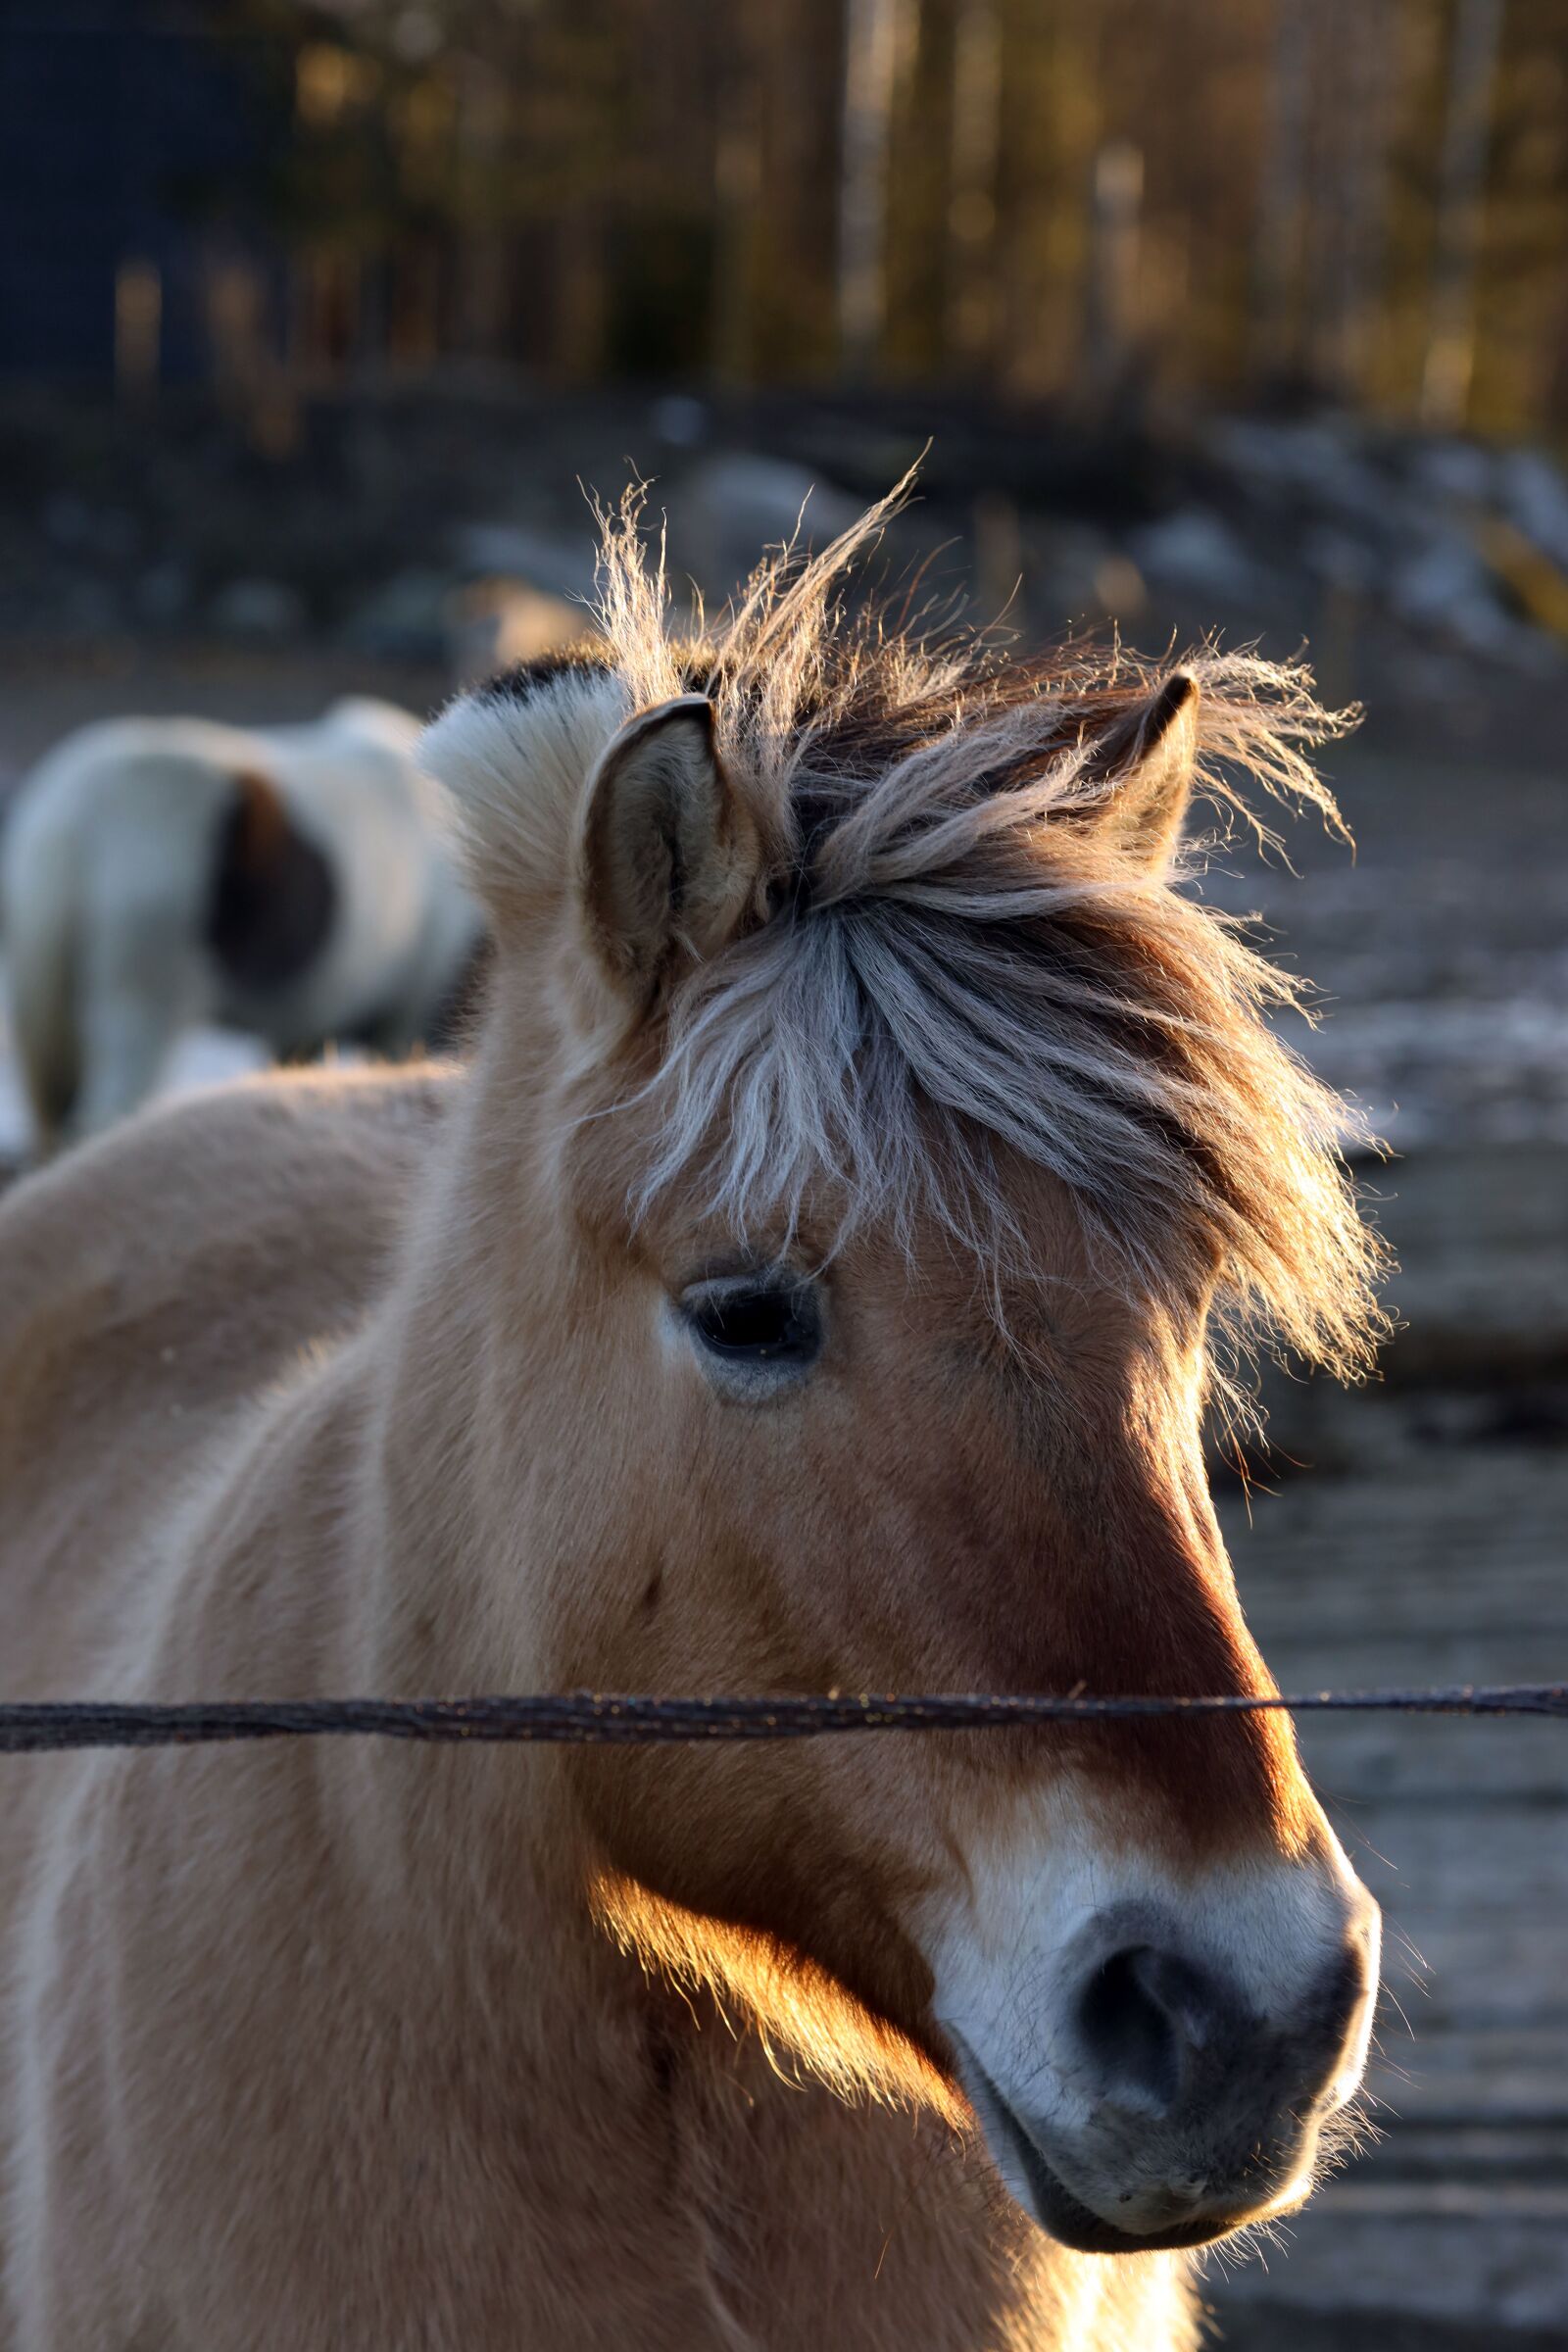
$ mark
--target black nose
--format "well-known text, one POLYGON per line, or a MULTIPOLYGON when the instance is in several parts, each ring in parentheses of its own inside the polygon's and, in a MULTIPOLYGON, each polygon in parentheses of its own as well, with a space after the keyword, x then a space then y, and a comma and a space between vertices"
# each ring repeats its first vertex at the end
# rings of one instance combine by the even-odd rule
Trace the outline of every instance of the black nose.
POLYGON ((1200 2055, 1237 2037, 1243 2022, 1234 1995, 1199 1964, 1146 1942, 1118 1950, 1097 1967, 1082 1993, 1078 2013, 1079 2032, 1102 2095, 1164 2115, 1181 2100, 1200 2055))
POLYGON ((1091 2094, 1164 2119, 1215 2110, 1231 2102, 1241 2082, 1272 2099, 1294 2125, 1301 2125, 1333 2083, 1370 1997, 1372 1978, 1366 1934, 1357 1930, 1287 2018, 1270 2023, 1252 2012, 1233 1981, 1213 1968, 1152 1940, 1123 1944, 1095 1966, 1078 1996, 1077 2025, 1091 2094))

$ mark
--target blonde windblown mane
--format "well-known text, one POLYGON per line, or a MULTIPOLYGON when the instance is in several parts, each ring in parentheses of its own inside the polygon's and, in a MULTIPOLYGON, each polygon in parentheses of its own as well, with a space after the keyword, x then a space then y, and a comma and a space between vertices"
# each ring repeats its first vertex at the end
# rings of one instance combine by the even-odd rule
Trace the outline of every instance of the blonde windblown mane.
MULTIPOLYGON (((600 657, 631 710, 698 689, 714 702, 717 743, 764 844, 767 914, 670 988, 657 1069, 635 1091, 659 1111, 633 1207, 689 1185, 742 1236, 790 1226, 827 1193, 844 1226, 872 1220, 908 1242, 931 1217, 974 1259, 994 1299, 1034 1271, 1007 1191, 1009 1153, 1052 1171, 1074 1192, 1102 1257, 1157 1306, 1191 1298, 1218 1274, 1221 1329, 1234 1346, 1264 1338, 1344 1374, 1364 1367, 1378 1331, 1379 1245, 1361 1221, 1341 1152, 1352 1115, 1270 1031, 1269 1012, 1300 1002, 1298 986, 1258 956, 1236 925, 1117 847, 1091 814, 1112 792, 1140 712, 1166 674, 1111 648, 1008 662, 973 636, 937 638, 846 605, 845 578, 888 515, 888 500, 818 557, 766 562, 721 624, 697 644, 673 631, 662 554, 650 559, 634 495, 604 521, 600 657)), ((1351 723, 1318 706, 1308 670, 1208 650, 1183 664, 1200 687, 1198 791, 1223 810, 1245 812, 1248 786, 1339 816, 1305 754, 1351 723)))

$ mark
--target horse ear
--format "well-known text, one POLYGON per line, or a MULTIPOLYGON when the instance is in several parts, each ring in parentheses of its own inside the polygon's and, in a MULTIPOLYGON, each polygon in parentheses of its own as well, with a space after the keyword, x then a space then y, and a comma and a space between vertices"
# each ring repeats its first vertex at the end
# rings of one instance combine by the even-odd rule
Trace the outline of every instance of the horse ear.
POLYGON ((1085 817, 1100 838, 1152 871, 1161 870, 1172 857, 1190 800, 1196 769, 1199 735, 1200 687, 1190 671, 1173 672, 1152 695, 1116 721, 1092 754, 1086 774, 1104 779, 1113 789, 1086 808, 1085 817))
POLYGON ((712 704, 702 695, 682 695, 637 713, 613 735, 589 779, 580 842, 578 888, 590 938, 613 984, 643 1003, 651 996, 672 952, 682 948, 699 958, 713 955, 735 931, 754 888, 759 866, 759 839, 716 752, 712 704))

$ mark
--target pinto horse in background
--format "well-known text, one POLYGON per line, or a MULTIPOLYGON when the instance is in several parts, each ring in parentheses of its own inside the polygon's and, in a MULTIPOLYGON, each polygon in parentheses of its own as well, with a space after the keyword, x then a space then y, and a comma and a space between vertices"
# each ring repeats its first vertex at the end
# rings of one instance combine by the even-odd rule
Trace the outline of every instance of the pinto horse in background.
POLYGON ((350 698, 311 724, 259 732, 194 719, 129 719, 91 724, 60 743, 22 782, 0 848, 0 927, 19 1061, 42 1149, 102 1129, 148 1097, 178 1035, 211 1023, 253 1032, 280 1055, 303 1056, 335 1039, 396 1056, 438 1040, 481 949, 482 921, 446 850, 435 796, 413 760, 419 722, 389 704, 350 698))
MULTIPOLYGON (((712 643, 674 642, 630 512, 607 528, 603 646, 507 676, 450 710, 426 749, 460 804, 497 957, 470 1070, 286 1075, 148 1114, 18 1187, 0 1207, 0 1472, 6 1692, 161 1699, 559 1689, 1261 1692, 1272 1687, 1246 1630, 1204 1482, 1200 1422, 1230 1347, 1265 1325, 1314 1360, 1353 1372, 1377 1333, 1376 1259, 1336 1151, 1342 1111, 1262 1018, 1289 986, 1171 877, 1188 797, 1264 783, 1330 805, 1301 755, 1328 727, 1301 674, 1210 656, 1180 671, 1016 663, 846 618, 839 579, 877 516, 802 568, 764 571, 712 643)), ((1287 1719, 1258 1714, 776 1745, 412 1749, 386 1741, 70 1757, 10 1766, 0 1836, 7 2352, 596 2352, 612 2342, 659 2352, 1187 2352, 1198 2340, 1187 2251, 1298 2204, 1361 2075, 1377 1974, 1378 1921, 1303 1777, 1287 1719)))

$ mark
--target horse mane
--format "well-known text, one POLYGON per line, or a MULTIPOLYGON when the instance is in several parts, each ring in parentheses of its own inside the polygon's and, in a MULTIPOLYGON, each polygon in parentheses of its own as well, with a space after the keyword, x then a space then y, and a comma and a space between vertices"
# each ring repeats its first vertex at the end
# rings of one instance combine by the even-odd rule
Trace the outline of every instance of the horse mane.
MULTIPOLYGON (((1093 823, 1168 665, 1148 665, 1113 644, 1010 661, 975 633, 936 632, 869 604, 851 611, 846 588, 903 487, 817 557, 778 550, 698 644, 673 628, 662 548, 651 558, 636 492, 604 515, 599 656, 634 710, 697 688, 712 698, 719 750, 759 827, 767 862, 767 916, 671 986, 656 1068, 635 1092, 656 1106, 656 1150, 634 1184, 635 1213, 681 1185, 742 1235, 794 1227, 826 1187, 843 1205, 839 1232, 872 1220, 912 1246, 930 1217, 969 1255, 1004 1320, 1005 1294, 1035 1272, 1006 1184, 1009 1152, 1055 1174, 1076 1197, 1099 1260, 1154 1304, 1173 1309, 1218 1285, 1221 1358, 1262 1338, 1347 1376, 1364 1367, 1384 1324, 1374 1295, 1382 1249, 1359 1215, 1342 1149, 1361 1132, 1351 1111, 1270 1031, 1269 1012, 1301 1004, 1301 988, 1256 953, 1236 924, 1179 888, 1195 858, 1153 873, 1093 823)), ((1354 722, 1318 706, 1309 670, 1208 648, 1181 664, 1200 687, 1198 793, 1272 841, 1247 800, 1251 787, 1341 820, 1305 754, 1354 722)))

